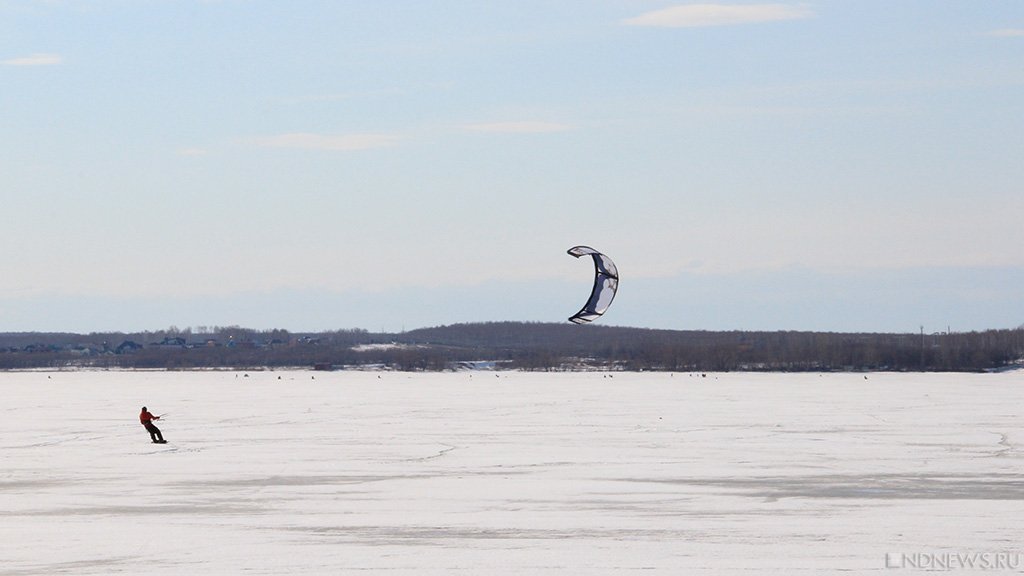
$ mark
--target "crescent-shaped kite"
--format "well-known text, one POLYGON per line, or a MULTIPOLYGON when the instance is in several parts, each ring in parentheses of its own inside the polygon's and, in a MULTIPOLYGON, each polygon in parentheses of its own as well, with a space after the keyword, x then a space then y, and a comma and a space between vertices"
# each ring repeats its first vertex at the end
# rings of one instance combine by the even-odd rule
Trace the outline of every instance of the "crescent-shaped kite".
POLYGON ((590 296, 583 308, 569 319, 569 321, 578 324, 588 323, 598 318, 609 308, 617 292, 619 278, 616 266, 609 257, 587 246, 577 246, 568 250, 568 254, 578 258, 587 255, 592 256, 595 268, 595 276, 593 288, 590 296))

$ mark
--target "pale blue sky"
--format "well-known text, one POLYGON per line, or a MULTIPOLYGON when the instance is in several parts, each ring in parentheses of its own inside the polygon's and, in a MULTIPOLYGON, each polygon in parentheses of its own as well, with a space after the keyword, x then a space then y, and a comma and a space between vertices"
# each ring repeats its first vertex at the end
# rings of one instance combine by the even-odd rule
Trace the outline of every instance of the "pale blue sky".
POLYGON ((589 265, 564 254, 572 245, 589 244, 611 255, 622 273, 622 289, 603 323, 664 328, 902 331, 1015 327, 1024 321, 1024 1, 877 0, 720 4, 629 0, 480 2, 476 1, 0 0, 0 330, 100 331, 229 324, 300 331, 355 327, 390 330, 477 320, 564 321, 589 295, 589 265))

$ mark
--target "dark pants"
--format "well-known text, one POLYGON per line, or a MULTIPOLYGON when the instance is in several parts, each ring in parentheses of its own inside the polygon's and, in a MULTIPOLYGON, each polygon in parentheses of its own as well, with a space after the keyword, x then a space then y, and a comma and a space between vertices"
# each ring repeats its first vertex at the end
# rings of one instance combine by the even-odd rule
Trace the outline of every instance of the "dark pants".
POLYGON ((154 425, 150 422, 151 423, 145 423, 144 425, 146 429, 150 434, 153 441, 156 442, 162 442, 164 441, 161 433, 159 429, 154 425))

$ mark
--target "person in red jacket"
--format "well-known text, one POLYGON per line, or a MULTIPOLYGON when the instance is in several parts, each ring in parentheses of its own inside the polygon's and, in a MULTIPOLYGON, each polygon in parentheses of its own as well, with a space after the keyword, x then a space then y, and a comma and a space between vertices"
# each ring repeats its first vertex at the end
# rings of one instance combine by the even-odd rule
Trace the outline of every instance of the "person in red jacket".
POLYGON ((154 443, 166 443, 162 436, 161 432, 151 421, 160 419, 160 416, 155 416, 149 412, 145 406, 143 406, 140 415, 140 421, 145 428, 149 432, 154 443))

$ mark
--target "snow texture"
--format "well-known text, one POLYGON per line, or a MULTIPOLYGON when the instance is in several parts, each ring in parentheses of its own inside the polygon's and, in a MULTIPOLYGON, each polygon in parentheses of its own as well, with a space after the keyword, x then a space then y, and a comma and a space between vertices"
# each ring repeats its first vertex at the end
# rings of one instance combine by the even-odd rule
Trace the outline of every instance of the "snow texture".
POLYGON ((643 574, 891 574, 924 572, 904 561, 962 554, 1000 555, 1007 563, 985 574, 1024 572, 1024 429, 1024 373, 983 374, 677 374, 268 372, 0 372, 0 576, 114 574, 643 574), (170 444, 154 445, 136 418, 142 405, 165 418, 158 423, 170 444))

